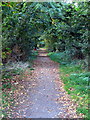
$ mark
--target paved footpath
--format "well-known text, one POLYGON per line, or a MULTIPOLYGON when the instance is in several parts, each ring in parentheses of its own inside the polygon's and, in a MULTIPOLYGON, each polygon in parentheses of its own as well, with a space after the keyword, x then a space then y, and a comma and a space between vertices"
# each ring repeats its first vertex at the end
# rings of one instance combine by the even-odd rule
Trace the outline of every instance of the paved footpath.
POLYGON ((14 107, 11 107, 12 111, 12 117, 17 118, 80 118, 80 116, 77 116, 76 111, 76 106, 64 89, 64 85, 62 81, 60 79, 59 67, 58 63, 56 63, 50 60, 45 50, 39 50, 39 54, 37 58, 34 62, 34 69, 31 76, 30 72, 29 74, 27 69, 26 73, 27 77, 22 79, 19 83, 18 86, 17 90, 15 92, 15 96, 14 94, 15 99, 15 103, 14 107))

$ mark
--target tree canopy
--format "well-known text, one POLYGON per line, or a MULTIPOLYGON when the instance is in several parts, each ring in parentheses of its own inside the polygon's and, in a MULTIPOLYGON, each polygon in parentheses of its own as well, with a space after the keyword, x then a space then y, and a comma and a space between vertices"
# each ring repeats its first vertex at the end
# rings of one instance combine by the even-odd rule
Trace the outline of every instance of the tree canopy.
POLYGON ((68 54, 69 54, 74 58, 82 59, 87 56, 89 52, 88 45, 88 15, 89 15, 88 11, 90 2, 83 2, 75 3, 75 2, 68 4, 70 3, 58 2, 18 2, 3 2, 2 5, 2 27, 3 25, 2 32, 3 38, 2 42, 3 50, 4 51, 8 48, 12 49, 16 44, 19 46, 22 52, 25 52, 25 55, 30 55, 32 49, 37 45, 39 41, 44 40, 47 48, 51 51, 68 51, 67 55, 68 54))

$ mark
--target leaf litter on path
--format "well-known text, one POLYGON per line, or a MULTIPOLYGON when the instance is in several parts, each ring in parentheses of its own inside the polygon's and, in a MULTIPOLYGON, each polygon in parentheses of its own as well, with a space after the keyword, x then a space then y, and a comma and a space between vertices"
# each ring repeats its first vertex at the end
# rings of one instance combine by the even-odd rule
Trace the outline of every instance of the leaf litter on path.
POLYGON ((48 56, 47 58, 47 54, 45 50, 39 50, 39 55, 35 61, 34 62, 34 68, 31 72, 30 69, 27 69, 23 76, 20 79, 19 76, 15 78, 18 83, 19 84, 14 84, 16 88, 16 89, 13 96, 14 96, 14 98, 15 106, 12 106, 11 109, 12 109, 11 116, 9 117, 14 118, 25 118, 23 117, 30 118, 82 118, 83 115, 78 115, 76 114, 76 110, 77 104, 73 103, 75 102, 71 100, 70 97, 64 89, 64 85, 62 81, 60 79, 58 67, 59 66, 58 63, 56 63, 50 60, 48 56))

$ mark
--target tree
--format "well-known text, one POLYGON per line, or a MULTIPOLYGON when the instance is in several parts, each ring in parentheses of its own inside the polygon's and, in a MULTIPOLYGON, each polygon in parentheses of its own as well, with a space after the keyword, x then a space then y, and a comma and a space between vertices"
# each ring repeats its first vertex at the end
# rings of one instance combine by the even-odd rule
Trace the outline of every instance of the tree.
POLYGON ((61 2, 55 3, 57 2, 46 2, 38 3, 34 2, 28 3, 24 2, 18 3, 8 2, 4 2, 3 5, 3 50, 4 52, 7 47, 13 48, 10 46, 15 46, 13 45, 18 44, 22 52, 25 52, 26 56, 29 56, 33 48, 37 47, 37 44, 40 40, 41 39, 45 40, 46 46, 52 51, 68 51, 68 53, 72 56, 70 57, 76 59, 74 58, 82 59, 86 56, 87 52, 88 38, 88 23, 87 19, 88 19, 87 13, 88 9, 88 2, 72 3, 72 4, 61 2))

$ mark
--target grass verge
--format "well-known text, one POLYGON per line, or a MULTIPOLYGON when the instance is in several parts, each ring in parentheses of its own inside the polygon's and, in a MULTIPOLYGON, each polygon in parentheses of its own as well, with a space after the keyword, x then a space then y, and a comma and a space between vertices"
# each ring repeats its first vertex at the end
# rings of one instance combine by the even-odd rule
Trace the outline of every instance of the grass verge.
POLYGON ((88 113, 88 102, 89 102, 88 99, 88 93, 90 89, 88 85, 90 76, 90 72, 87 72, 86 68, 85 70, 85 64, 83 64, 83 62, 78 60, 74 61, 72 61, 63 53, 56 53, 50 52, 52 53, 48 53, 48 57, 49 55, 51 59, 52 60, 56 62, 60 63, 60 76, 63 81, 64 85, 65 85, 64 87, 65 89, 74 101, 78 104, 77 107, 77 114, 80 113, 84 114, 85 116, 85 118, 89 119, 90 117, 90 115, 88 113))

